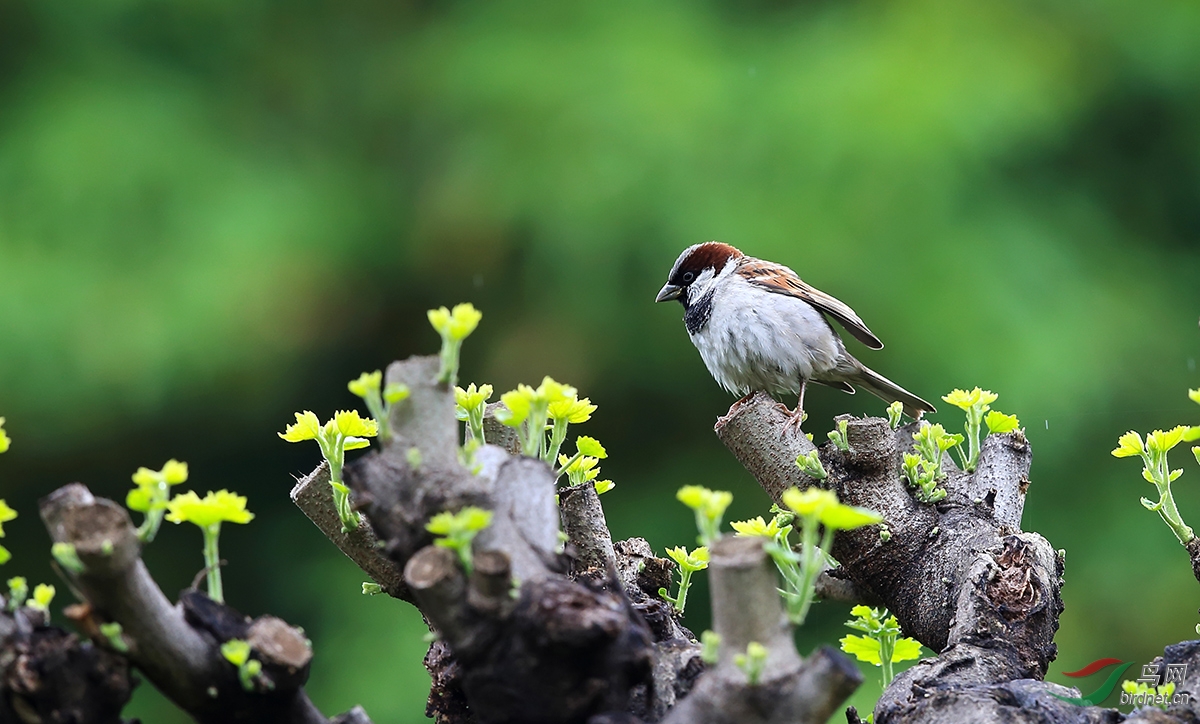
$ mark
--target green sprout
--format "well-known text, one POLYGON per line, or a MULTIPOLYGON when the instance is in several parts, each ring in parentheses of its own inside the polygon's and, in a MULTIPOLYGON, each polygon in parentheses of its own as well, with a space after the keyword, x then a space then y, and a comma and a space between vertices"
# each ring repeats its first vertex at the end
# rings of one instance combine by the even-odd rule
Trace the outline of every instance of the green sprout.
POLYGON ((595 480, 599 473, 598 461, 607 457, 606 449, 594 438, 587 436, 579 436, 576 440, 577 453, 569 458, 565 455, 559 455, 558 460, 560 466, 555 472, 556 479, 565 473, 568 477, 569 484, 575 486, 595 480))
POLYGON ((487 443, 484 436, 483 423, 487 402, 493 392, 492 386, 485 384, 478 387, 472 382, 466 389, 455 387, 456 417, 467 422, 467 441, 475 440, 480 445, 487 443))
POLYGON ((948 492, 936 484, 945 476, 942 467, 943 456, 946 451, 961 444, 964 436, 957 434, 948 434, 941 424, 932 425, 924 421, 913 436, 916 453, 905 453, 903 458, 902 473, 908 481, 910 486, 917 488, 916 496, 919 501, 932 504, 944 498, 948 492))
POLYGON ((342 481, 345 451, 367 447, 370 443, 366 438, 374 437, 379 433, 376 420, 361 418, 357 410, 337 411, 333 418, 321 425, 316 415, 310 411, 295 413, 296 423, 287 426, 285 432, 278 433, 281 438, 289 442, 316 440, 329 467, 330 483, 336 510, 342 523, 342 532, 347 533, 359 527, 359 514, 352 510, 349 498, 350 489, 342 481))
POLYGON ((914 639, 900 636, 901 632, 897 618, 885 609, 876 609, 857 604, 850 612, 855 618, 845 623, 847 627, 864 632, 866 636, 848 635, 840 640, 842 650, 860 660, 882 668, 882 686, 885 690, 894 677, 893 663, 919 659, 921 654, 921 644, 914 639))
POLYGON ((378 437, 383 444, 391 440, 390 415, 393 405, 407 399, 410 393, 409 387, 401 383, 393 383, 382 389, 382 372, 378 370, 370 373, 364 372, 356 379, 348 382, 348 388, 351 393, 363 399, 372 418, 378 423, 378 437))
POLYGON ((989 432, 995 434, 1015 431, 1020 427, 1016 416, 991 411, 990 404, 998 399, 998 394, 976 387, 969 392, 959 389, 955 389, 941 399, 963 410, 966 414, 965 430, 968 449, 965 453, 962 448, 958 448, 961 469, 967 472, 973 471, 977 466, 981 448, 981 429, 986 416, 989 432))
POLYGON ((247 498, 223 489, 215 493, 210 490, 203 499, 193 491, 176 495, 167 505, 166 520, 176 523, 191 522, 202 530, 204 541, 203 551, 209 598, 218 603, 224 603, 218 542, 222 522, 245 524, 256 517, 246 509, 247 498))
POLYGON ((849 451, 848 435, 847 431, 848 421, 844 420, 838 420, 836 429, 827 433, 829 440, 839 449, 843 451, 849 451))
POLYGON ((679 488, 676 498, 694 511, 696 523, 699 532, 698 541, 703 546, 711 546, 720 536, 720 526, 724 513, 733 500, 732 492, 724 491, 714 491, 701 486, 689 485, 679 488))
POLYGON ((1153 706, 1165 710, 1171 705, 1175 692, 1176 686, 1174 682, 1169 682, 1152 688, 1145 682, 1125 680, 1121 686, 1123 692, 1130 695, 1130 701, 1134 697, 1138 697, 1140 703, 1135 703, 1135 706, 1153 706))
POLYGON ((0 417, 0 453, 7 452, 11 444, 11 438, 8 436, 3 428, 5 421, 5 417, 0 417))
POLYGON ((238 668, 239 680, 243 689, 248 692, 254 691, 254 678, 260 674, 262 669, 261 661, 250 658, 251 648, 249 643, 240 639, 230 639, 222 644, 220 648, 223 657, 229 662, 238 668))
POLYGON ((705 630, 700 637, 701 645, 700 658, 705 664, 714 665, 719 661, 719 651, 721 640, 721 636, 714 631, 710 630, 705 630))
MULTIPOLYGON (((3 529, 3 524, 14 520, 17 516, 17 512, 10 507, 3 499, 0 499, 0 537, 4 537, 5 533, 3 529)), ((11 552, 3 546, 0 546, 0 565, 8 562, 12 556, 11 552)))
POLYGON ((710 557, 708 547, 701 547, 694 549, 690 554, 683 546, 666 549, 667 555, 678 564, 680 572, 680 578, 677 596, 671 597, 666 588, 660 588, 658 593, 661 598, 672 605, 679 616, 685 612, 687 594, 691 584, 691 577, 693 573, 707 568, 710 557))
POLYGON ((26 577, 19 576, 8 579, 7 583, 9 591, 8 600, 8 611, 14 612, 23 605, 29 594, 29 590, 26 577))
MULTIPOLYGON (((785 587, 781 591, 790 620, 797 625, 803 624, 814 599, 816 578, 825 567, 827 555, 836 531, 853 529, 882 522, 882 516, 868 509, 842 504, 832 491, 812 487, 802 491, 792 488, 783 493, 783 502, 795 515, 790 519, 779 516, 773 523, 778 530, 775 536, 765 544, 764 548, 774 561, 784 580, 785 587), (793 550, 788 538, 793 527, 787 523, 799 523, 801 544, 799 553, 793 550), (819 546, 818 533, 823 530, 819 546)), ((767 526, 765 533, 772 529, 767 526)))
POLYGON ((887 414, 889 423, 889 427, 893 430, 897 430, 900 426, 902 421, 903 407, 903 403, 899 401, 895 401, 887 407, 887 414))
POLYGON ((601 495, 615 488, 615 484, 612 480, 606 479, 604 480, 599 480, 594 483, 595 488, 598 495, 601 495))
POLYGON ((52 545, 51 552, 52 556, 62 568, 72 573, 77 574, 84 570, 84 565, 80 559, 73 544, 65 542, 57 542, 52 545))
POLYGON ((186 463, 171 459, 157 472, 141 466, 133 475, 132 480, 136 487, 129 491, 126 497, 126 505, 130 510, 144 514, 143 524, 136 530, 140 542, 147 543, 153 541, 161 525, 168 501, 171 497, 170 487, 185 482, 188 478, 188 467, 186 463))
POLYGON ((817 480, 823 480, 827 478, 827 474, 819 458, 818 452, 814 449, 806 453, 800 454, 795 461, 801 472, 808 476, 817 480))
POLYGON ((53 585, 45 584, 38 584, 34 589, 32 596, 25 603, 26 608, 37 610, 49 615, 49 608, 56 594, 56 590, 53 585))
POLYGON ((426 530, 438 537, 434 542, 437 546, 448 548, 456 552, 465 573, 469 576, 473 569, 471 544, 477 534, 491 524, 493 512, 472 506, 467 506, 455 513, 445 512, 439 513, 432 518, 426 526, 426 530))
POLYGON ((380 584, 373 582, 363 582, 361 590, 362 595, 373 596, 383 593, 383 589, 380 584))
POLYGON ((555 404, 577 400, 577 390, 573 387, 557 382, 547 375, 536 389, 522 383, 514 390, 505 393, 500 397, 505 409, 497 410, 496 417, 503 425, 516 428, 524 455, 543 459, 549 463, 554 461, 557 451, 547 440, 546 430, 550 417, 550 407, 555 404))
POLYGON ((443 307, 426 312, 430 323, 442 338, 441 365, 438 374, 438 382, 448 384, 452 389, 457 383, 460 350, 462 343, 476 328, 483 315, 471 303, 460 303, 451 310, 443 307))
POLYGON ((748 645, 745 654, 738 653, 734 657, 734 663, 747 676, 747 683, 751 686, 757 686, 765 665, 768 653, 768 649, 760 643, 751 641, 748 645))
POLYGON ((1123 458, 1137 456, 1142 459, 1144 466, 1142 474, 1145 480, 1155 485, 1159 494, 1159 500, 1154 502, 1142 497, 1141 502, 1144 507, 1159 514, 1181 543, 1185 545, 1195 537, 1193 530, 1183 522, 1175 503, 1171 489, 1171 483, 1184 473, 1181 469, 1171 470, 1168 461, 1168 452, 1185 439, 1196 439, 1193 435, 1200 436, 1200 428, 1178 426, 1168 431, 1156 430, 1147 435, 1145 440, 1135 431, 1128 432, 1119 438, 1118 447, 1111 452, 1114 457, 1123 458))
POLYGON ((129 653, 129 647, 125 641, 123 635, 123 628, 120 623, 114 622, 99 623, 99 632, 108 642, 110 647, 115 651, 119 653, 129 653))

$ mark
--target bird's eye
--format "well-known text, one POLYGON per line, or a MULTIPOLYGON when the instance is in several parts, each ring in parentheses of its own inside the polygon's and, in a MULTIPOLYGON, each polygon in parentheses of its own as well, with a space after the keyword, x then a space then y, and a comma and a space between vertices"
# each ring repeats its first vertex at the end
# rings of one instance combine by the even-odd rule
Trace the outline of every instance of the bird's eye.
POLYGON ((690 282, 694 280, 695 276, 694 272, 688 271, 682 277, 684 282, 690 282))

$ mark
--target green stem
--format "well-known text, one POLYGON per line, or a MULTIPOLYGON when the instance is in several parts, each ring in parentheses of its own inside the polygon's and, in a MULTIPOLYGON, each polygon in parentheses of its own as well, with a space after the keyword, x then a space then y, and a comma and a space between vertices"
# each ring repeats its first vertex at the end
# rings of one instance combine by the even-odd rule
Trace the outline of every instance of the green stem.
POLYGON ((567 420, 563 420, 555 419, 554 421, 547 453, 544 458, 551 466, 557 460, 561 446, 566 437, 568 424, 567 420))
POLYGON ((224 603, 220 566, 218 543, 220 528, 220 522, 203 527, 204 543, 204 554, 209 598, 218 603, 224 603))
POLYGON ((480 445, 486 444, 483 427, 483 421, 485 409, 485 403, 482 403, 468 411, 468 427, 473 438, 479 441, 480 445))
POLYGON ((675 607, 678 612, 682 614, 685 608, 688 590, 690 586, 690 579, 692 574, 692 570, 685 566, 681 566, 681 575, 679 592, 674 601, 675 607))
POLYGON ((801 528, 802 549, 801 554, 801 583, 795 615, 792 620, 797 625, 802 625, 805 620, 813 599, 817 564, 816 541, 818 522, 817 515, 809 515, 803 517, 801 528))
POLYGON ((386 442, 391 438, 388 417, 388 411, 383 402, 381 393, 377 390, 371 390, 364 399, 370 413, 377 423, 378 427, 378 437, 381 442, 386 442))
POLYGON ((1163 520, 1171 529, 1181 544, 1185 545, 1195 538, 1194 531, 1183 522, 1174 501, 1170 486, 1170 470, 1166 454, 1162 453, 1158 458, 1155 473, 1160 496, 1158 511, 1163 520))
POLYGON ((893 656, 896 636, 893 634, 882 634, 879 640, 880 644, 880 656, 882 672, 882 685, 885 690, 894 677, 892 660, 893 656))

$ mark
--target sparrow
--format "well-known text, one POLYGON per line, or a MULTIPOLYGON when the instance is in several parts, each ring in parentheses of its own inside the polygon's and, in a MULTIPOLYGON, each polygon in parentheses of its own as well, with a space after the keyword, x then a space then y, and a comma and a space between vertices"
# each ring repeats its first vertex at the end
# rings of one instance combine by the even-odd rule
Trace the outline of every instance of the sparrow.
POLYGON ((777 396, 796 394, 798 402, 792 418, 797 426, 803 418, 804 390, 810 381, 853 394, 857 386, 889 403, 900 400, 907 415, 918 420, 924 412, 935 412, 935 407, 863 365, 849 353, 829 317, 872 350, 884 345, 849 306, 807 284, 789 267, 745 255, 732 245, 713 241, 690 246, 679 255, 655 301, 680 300, 687 331, 712 376, 727 391, 743 395, 743 401, 757 390, 777 396))

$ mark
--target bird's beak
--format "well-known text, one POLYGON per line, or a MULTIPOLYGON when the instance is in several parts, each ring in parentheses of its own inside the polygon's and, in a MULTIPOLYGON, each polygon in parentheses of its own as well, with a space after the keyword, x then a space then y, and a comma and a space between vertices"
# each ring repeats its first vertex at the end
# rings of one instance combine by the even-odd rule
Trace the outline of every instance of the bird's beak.
POLYGON ((662 302, 677 299, 683 292, 683 288, 678 286, 667 283, 662 288, 657 295, 655 301, 658 302, 662 302))

